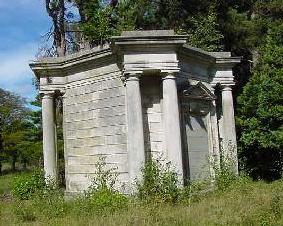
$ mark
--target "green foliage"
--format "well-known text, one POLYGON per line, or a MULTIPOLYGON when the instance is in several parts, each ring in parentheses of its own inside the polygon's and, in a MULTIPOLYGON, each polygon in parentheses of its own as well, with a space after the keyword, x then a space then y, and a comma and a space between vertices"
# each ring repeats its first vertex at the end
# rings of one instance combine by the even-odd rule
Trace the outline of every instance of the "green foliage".
POLYGON ((115 172, 116 168, 109 168, 107 165, 105 156, 101 156, 95 165, 95 169, 96 169, 93 180, 93 183, 90 189, 91 192, 94 192, 98 190, 105 190, 103 189, 110 190, 114 190, 114 186, 117 180, 117 178, 118 174, 115 172))
POLYGON ((35 195, 37 195, 44 190, 46 186, 45 183, 42 171, 38 170, 36 170, 31 174, 26 174, 20 175, 16 177, 15 178, 13 182, 12 188, 12 192, 15 197, 21 200, 27 200, 34 196, 35 195))
POLYGON ((160 162, 155 160, 152 160, 145 164, 145 166, 142 170, 143 177, 141 182, 138 182, 137 186, 138 190, 138 197, 142 200, 151 201, 153 200, 159 202, 168 202, 173 203, 177 201, 179 196, 178 179, 177 175, 171 168, 169 163, 164 166, 160 162))
POLYGON ((36 211, 35 211, 31 202, 18 202, 16 206, 13 210, 14 214, 16 215, 18 220, 21 222, 31 222, 36 221, 37 217, 36 215, 36 211))
POLYGON ((111 29, 110 22, 110 17, 112 9, 108 6, 105 6, 101 1, 97 0, 92 0, 88 2, 88 4, 85 9, 85 12, 88 18, 87 22, 82 25, 82 28, 84 32, 87 37, 91 37, 96 43, 101 45, 102 44, 112 35, 113 35, 113 30, 111 29))
POLYGON ((135 29, 136 11, 136 4, 129 4, 128 1, 120 1, 118 5, 115 7, 111 9, 113 9, 111 17, 113 29, 113 35, 120 35, 122 32, 127 30, 128 31, 133 30, 135 29))
POLYGON ((218 28, 217 16, 214 5, 209 5, 208 9, 204 8, 200 11, 195 11, 191 14, 187 13, 191 11, 192 5, 188 5, 179 0, 175 1, 169 0, 160 0, 154 1, 144 0, 140 1, 130 0, 119 1, 118 3, 113 5, 111 0, 109 3, 99 0, 91 0, 83 4, 84 12, 87 18, 82 25, 82 29, 84 34, 93 44, 98 45, 105 43, 113 35, 120 35, 123 30, 133 30, 168 29, 173 29, 181 33, 189 34, 189 40, 191 45, 211 51, 222 49, 221 42, 222 38, 223 38, 218 28))
POLYGON ((65 212, 66 214, 68 205, 65 201, 63 192, 57 187, 50 184, 46 185, 45 180, 43 176, 43 172, 40 170, 35 170, 31 173, 25 174, 21 174, 14 178, 12 185, 12 193, 15 199, 13 210, 19 221, 26 222, 30 222, 35 221, 39 218, 45 218, 49 219, 58 217, 62 217, 65 212))
POLYGON ((108 188, 101 188, 87 194, 85 198, 78 199, 77 201, 79 206, 80 206, 85 210, 87 209, 90 214, 94 212, 101 214, 112 213, 123 210, 127 208, 129 203, 129 198, 126 196, 116 191, 112 190, 108 188))
POLYGON ((45 187, 42 189, 37 189, 37 191, 31 195, 30 195, 28 200, 16 200, 14 204, 13 209, 18 221, 24 222, 28 222, 35 221, 39 218, 44 219, 52 219, 64 216, 68 211, 68 203, 65 201, 63 192, 58 189, 54 189, 50 187, 45 187))
POLYGON ((28 111, 25 106, 26 101, 21 97, 15 94, 0 88, 0 175, 2 172, 2 162, 7 159, 7 153, 5 153, 5 151, 3 133, 10 129, 19 124, 26 119, 26 115, 28 111))
POLYGON ((92 211, 103 214, 111 212, 115 212, 123 209, 127 207, 129 200, 126 196, 116 191, 114 187, 115 183, 116 183, 118 174, 115 172, 116 168, 108 168, 106 161, 106 157, 100 157, 99 161, 95 165, 96 172, 94 176, 93 183, 86 194, 86 196, 78 199, 77 201, 79 206, 82 205, 84 209, 88 209, 91 213, 92 211))
POLYGON ((219 169, 215 169, 215 185, 218 190, 223 191, 229 188, 238 178, 233 169, 233 165, 235 165, 231 163, 226 161, 221 163, 221 167, 219 169))
MULTIPOLYGON (((16 199, 4 200, 0 197, 0 225, 23 225, 27 224, 38 225, 129 225, 137 224, 144 225, 258 225, 282 225, 283 221, 282 214, 283 195, 282 191, 283 181, 279 180, 271 183, 259 182, 255 182, 246 177, 239 176, 234 182, 230 184, 229 189, 219 190, 214 190, 209 183, 196 182, 185 188, 187 193, 180 198, 174 205, 162 202, 152 202, 148 203, 130 196, 113 197, 113 194, 106 191, 101 191, 93 195, 93 197, 84 196, 71 200, 65 201, 63 191, 51 189, 33 196, 28 200, 20 200, 16 199)), ((0 176, 0 185, 8 180, 6 176, 0 176)))
POLYGON ((24 118, 25 118, 25 114, 27 110, 25 106, 25 100, 21 97, 20 96, 0 88, 0 128, 2 132, 5 128, 9 128, 14 122, 19 121, 24 118))
POLYGON ((238 109, 237 123, 240 134, 239 145, 241 158, 243 167, 256 179, 261 178, 270 180, 281 177, 283 162, 282 148, 283 140, 283 81, 283 32, 282 34, 283 27, 281 22, 270 22, 266 40, 259 49, 260 53, 259 61, 254 70, 252 78, 244 88, 243 92, 238 99, 238 109))
POLYGON ((216 15, 214 7, 211 7, 207 14, 207 15, 200 14, 190 17, 189 16, 186 20, 186 26, 179 31, 180 33, 184 33, 188 34, 189 38, 188 39, 188 43, 193 46, 209 51, 218 51, 222 49, 221 45, 221 41, 223 37, 219 30, 217 20, 217 15, 216 15))

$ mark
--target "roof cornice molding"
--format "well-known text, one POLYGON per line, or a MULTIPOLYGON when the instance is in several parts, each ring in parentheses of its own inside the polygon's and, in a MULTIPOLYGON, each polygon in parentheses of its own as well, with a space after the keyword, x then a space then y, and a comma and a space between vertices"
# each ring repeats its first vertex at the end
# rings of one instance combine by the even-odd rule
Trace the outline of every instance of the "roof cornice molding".
POLYGON ((92 63, 107 63, 110 58, 117 57, 118 64, 120 53, 124 54, 133 51, 154 53, 159 50, 163 52, 170 50, 174 50, 178 55, 187 59, 191 59, 196 60, 204 64, 207 64, 218 69, 232 68, 235 64, 240 63, 242 57, 231 57, 231 52, 209 52, 186 44, 187 36, 185 35, 175 35, 173 30, 158 30, 156 31, 135 31, 123 32, 121 36, 116 36, 112 37, 111 46, 107 45, 94 48, 90 50, 80 52, 63 57, 51 58, 46 58, 36 61, 30 63, 30 67, 38 77, 47 73, 52 74, 57 74, 60 76, 65 76, 71 69, 82 67, 85 65, 92 63), (117 51, 121 51, 117 55, 117 51))
POLYGON ((176 35, 173 30, 149 30, 145 31, 129 31, 123 32, 121 36, 116 36, 112 37, 111 45, 113 52, 130 50, 137 49, 144 51, 151 51, 156 48, 161 48, 159 49, 165 48, 165 49, 169 48, 174 49, 179 48, 185 44, 187 40, 188 36, 186 35, 176 35))
POLYGON ((203 63, 215 65, 217 67, 232 67, 236 64, 240 63, 242 58, 240 57, 231 57, 231 53, 229 52, 211 52, 205 51, 199 48, 193 47, 187 44, 185 44, 182 49, 180 53, 182 55, 185 57, 189 57, 198 60, 203 63))
POLYGON ((29 64, 32 70, 37 74, 37 73, 43 71, 47 71, 45 70, 56 72, 56 71, 65 72, 67 69, 72 68, 81 64, 111 56, 113 54, 109 46, 105 46, 107 47, 100 47, 94 48, 90 50, 77 53, 73 54, 63 57, 49 58, 45 58, 38 61, 34 61, 29 64))

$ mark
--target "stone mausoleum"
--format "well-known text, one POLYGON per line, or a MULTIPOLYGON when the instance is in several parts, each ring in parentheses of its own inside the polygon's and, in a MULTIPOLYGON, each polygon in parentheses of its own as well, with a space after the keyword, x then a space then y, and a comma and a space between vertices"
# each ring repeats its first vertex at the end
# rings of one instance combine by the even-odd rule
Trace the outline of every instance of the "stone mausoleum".
POLYGON ((139 31, 123 32, 121 36, 112 38, 110 45, 96 48, 64 57, 48 58, 31 63, 30 66, 40 81, 40 93, 42 97, 43 139, 44 164, 45 177, 57 180, 58 175, 56 137, 55 99, 60 95, 63 101, 63 118, 66 194, 72 194, 81 193, 90 186, 96 171, 95 166, 100 157, 104 156, 108 167, 115 168, 118 175, 117 186, 125 192, 131 192, 136 180, 141 179, 141 168, 148 159, 153 158, 165 163, 170 162, 173 169, 178 173, 181 184, 188 181, 213 176, 215 166, 220 167, 221 159, 233 159, 235 172, 237 172, 237 157, 232 88, 234 84, 232 69, 234 65, 240 62, 240 57, 231 57, 230 52, 207 52, 190 46, 186 36, 176 35, 170 30, 163 31, 139 31))

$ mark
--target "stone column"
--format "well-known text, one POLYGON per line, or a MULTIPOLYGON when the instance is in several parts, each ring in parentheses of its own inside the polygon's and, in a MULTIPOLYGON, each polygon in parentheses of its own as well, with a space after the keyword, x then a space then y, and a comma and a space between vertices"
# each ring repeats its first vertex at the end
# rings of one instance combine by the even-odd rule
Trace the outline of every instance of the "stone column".
POLYGON ((230 165, 231 163, 234 170, 236 174, 237 172, 238 174, 238 161, 237 157, 236 136, 235 123, 234 112, 233 101, 232 90, 231 86, 222 86, 222 101, 223 127, 223 138, 222 142, 223 154, 223 160, 229 162, 230 165))
POLYGON ((142 175, 141 173, 141 169, 144 165, 145 160, 144 137, 142 114, 141 94, 140 89, 139 74, 128 74, 125 81, 126 87, 126 93, 127 115, 127 119, 128 137, 127 135, 128 143, 128 154, 129 174, 130 184, 133 188, 135 180, 140 180, 142 175))
POLYGON ((47 182, 49 181, 57 183, 58 178, 57 159, 56 143, 55 120, 54 97, 54 93, 44 93, 42 99, 42 114, 43 136, 43 148, 44 164, 45 178, 47 182))
POLYGON ((184 180, 183 175, 183 167, 182 156, 181 139, 180 124, 180 120, 177 91, 176 78, 174 74, 168 74, 163 77, 163 114, 165 133, 165 142, 166 146, 167 158, 171 163, 174 170, 178 173, 179 181, 182 185, 184 180))

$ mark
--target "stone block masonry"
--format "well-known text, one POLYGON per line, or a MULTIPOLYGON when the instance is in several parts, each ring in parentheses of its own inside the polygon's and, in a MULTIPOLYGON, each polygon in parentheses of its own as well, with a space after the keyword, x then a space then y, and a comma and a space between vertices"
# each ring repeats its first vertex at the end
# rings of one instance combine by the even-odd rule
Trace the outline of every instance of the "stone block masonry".
POLYGON ((165 164, 170 162, 173 170, 177 171, 179 185, 183 186, 187 181, 198 179, 198 175, 211 178, 214 174, 212 165, 220 167, 220 159, 233 159, 235 173, 237 173, 237 148, 232 149, 222 144, 235 144, 236 140, 232 91, 234 80, 232 69, 234 65, 240 62, 240 57, 231 57, 231 53, 220 53, 208 52, 189 46, 186 42, 188 37, 180 35, 175 35, 173 30, 165 31, 143 31, 123 32, 122 36, 112 37, 111 46, 102 46, 86 51, 63 57, 43 59, 29 64, 40 82, 39 87, 42 98, 44 169, 47 182, 51 179, 57 181, 58 177, 58 162, 55 108, 55 99, 62 95, 65 171, 66 177, 66 193, 71 195, 84 192, 89 188, 97 171, 96 166, 101 156, 105 157, 107 169, 115 169, 118 174, 116 188, 125 193, 134 193, 136 181, 141 180, 141 169, 150 158, 163 160, 165 164), (207 159, 213 159, 214 163, 207 161, 209 165, 205 165, 207 159))

